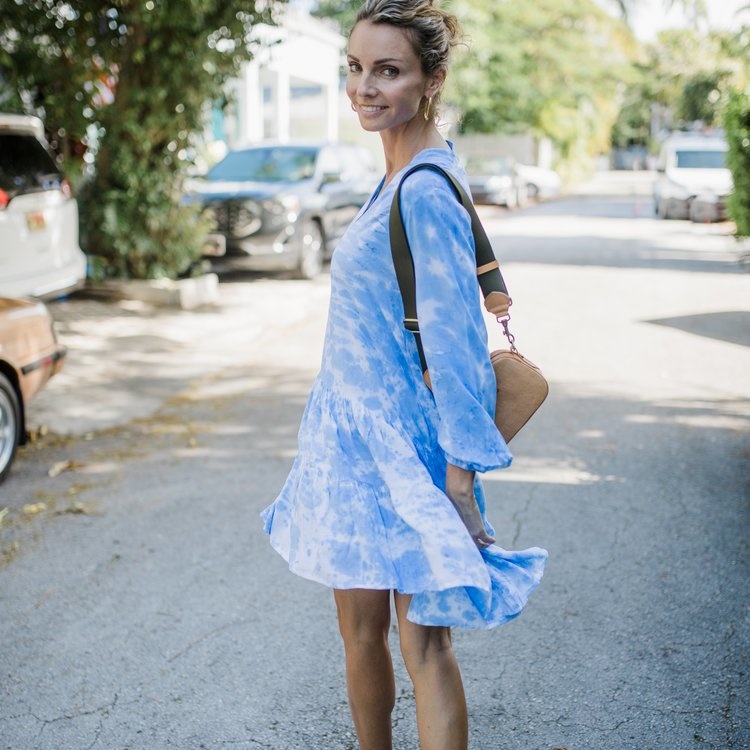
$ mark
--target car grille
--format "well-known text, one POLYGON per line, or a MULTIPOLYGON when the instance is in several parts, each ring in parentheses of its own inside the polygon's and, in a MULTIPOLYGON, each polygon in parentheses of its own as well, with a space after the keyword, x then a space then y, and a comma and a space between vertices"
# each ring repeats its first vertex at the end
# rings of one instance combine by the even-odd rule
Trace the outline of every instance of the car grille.
POLYGON ((248 202, 226 201, 216 203, 212 205, 217 231, 235 237, 246 237, 256 232, 260 229, 262 222, 260 214, 260 206, 248 202))

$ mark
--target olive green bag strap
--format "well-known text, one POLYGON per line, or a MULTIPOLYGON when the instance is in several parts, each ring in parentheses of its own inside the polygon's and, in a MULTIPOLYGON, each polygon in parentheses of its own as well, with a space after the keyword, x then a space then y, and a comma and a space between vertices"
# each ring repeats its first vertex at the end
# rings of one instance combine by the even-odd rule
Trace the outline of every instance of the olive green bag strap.
MULTIPOLYGON (((402 177, 396 189, 390 210, 389 227, 391 250, 395 270, 404 306, 404 326, 415 338, 423 373, 428 370, 419 328, 417 309, 415 269, 413 258, 403 222, 400 203, 401 189, 406 178, 414 172, 419 170, 428 169, 443 175, 451 186, 457 198, 470 216, 475 245, 478 281, 488 308, 490 295, 497 292, 507 296, 507 289, 492 247, 471 200, 462 186, 451 173, 433 163, 422 163, 410 168, 402 177)), ((512 345, 512 336, 507 329, 507 319, 501 319, 507 337, 512 345)))

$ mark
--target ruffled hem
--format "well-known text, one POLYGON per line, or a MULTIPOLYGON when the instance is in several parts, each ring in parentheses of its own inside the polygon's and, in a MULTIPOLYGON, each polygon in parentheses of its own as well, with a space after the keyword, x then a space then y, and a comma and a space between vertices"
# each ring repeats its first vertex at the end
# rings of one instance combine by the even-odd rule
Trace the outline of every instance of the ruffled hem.
MULTIPOLYGON (((417 624, 489 629, 517 616, 542 576, 547 553, 538 547, 520 552, 507 552, 495 544, 480 553, 443 489, 446 462, 427 423, 419 425, 417 442, 401 427, 379 418, 327 389, 313 389, 300 432, 300 452, 277 500, 261 514, 273 548, 286 560, 293 573, 336 589, 364 588, 397 590, 414 596, 407 616, 417 624)), ((481 484, 476 482, 477 499, 484 517, 485 504, 481 484)))
POLYGON ((475 629, 492 629, 513 619, 521 613, 531 593, 540 583, 548 557, 547 550, 536 547, 521 551, 507 551, 497 545, 492 545, 481 552, 490 583, 488 588, 466 587, 435 592, 421 592, 412 598, 407 617, 411 621, 419 625, 456 627, 475 629))

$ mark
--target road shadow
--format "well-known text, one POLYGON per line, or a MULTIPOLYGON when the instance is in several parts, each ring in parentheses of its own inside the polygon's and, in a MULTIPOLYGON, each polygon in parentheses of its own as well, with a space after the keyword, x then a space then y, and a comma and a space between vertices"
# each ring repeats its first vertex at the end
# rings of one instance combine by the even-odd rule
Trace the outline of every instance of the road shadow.
POLYGON ((750 347, 750 311, 726 311, 649 320, 644 322, 673 328, 697 335, 750 347))

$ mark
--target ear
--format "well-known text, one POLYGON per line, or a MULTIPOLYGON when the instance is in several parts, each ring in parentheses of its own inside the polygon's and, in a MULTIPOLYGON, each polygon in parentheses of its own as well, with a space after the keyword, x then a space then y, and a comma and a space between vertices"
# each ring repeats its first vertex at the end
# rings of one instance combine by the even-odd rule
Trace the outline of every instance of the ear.
POLYGON ((435 72, 432 77, 428 82, 424 95, 429 98, 435 95, 440 90, 443 85, 447 75, 447 69, 444 67, 440 67, 435 72))

